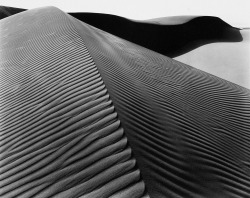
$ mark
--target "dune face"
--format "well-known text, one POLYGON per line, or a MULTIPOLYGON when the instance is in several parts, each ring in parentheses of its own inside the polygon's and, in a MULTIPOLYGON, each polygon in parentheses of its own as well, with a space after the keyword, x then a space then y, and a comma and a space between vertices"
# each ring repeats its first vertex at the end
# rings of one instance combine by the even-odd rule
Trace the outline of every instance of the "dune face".
POLYGON ((250 31, 246 29, 245 31, 244 29, 239 31, 243 38, 243 42, 229 43, 215 43, 202 46, 192 51, 177 57, 174 59, 192 66, 201 70, 222 78, 229 81, 250 89, 250 78, 249 80, 250 72, 250 67, 249 69, 250 61, 250 38, 249 40, 250 31))
POLYGON ((91 26, 53 7, 27 11, 0 21, 1 34, 0 91, 1 118, 0 197, 99 197, 150 197, 154 198, 169 197, 248 197, 250 192, 250 133, 250 90, 184 64, 91 26))
POLYGON ((0 23, 1 33, 1 85, 1 112, 0 197, 56 197, 60 198, 81 197, 97 198, 104 197, 147 197, 145 193, 145 185, 140 176, 140 172, 136 166, 136 160, 132 157, 132 153, 109 95, 95 64, 82 39, 66 14, 55 8, 45 8, 32 10, 6 19, 0 23))
MULTIPOLYGON (((190 16, 166 17, 159 19, 154 19, 146 21, 136 21, 113 15, 94 13, 68 13, 72 16, 86 23, 129 41, 157 52, 172 58, 186 53, 199 47, 210 43, 219 42, 238 42, 242 41, 242 37, 238 29, 231 26, 219 18, 207 16, 190 16)), ((19 12, 23 11, 21 8, 19 12)))
POLYGON ((89 26, 83 23, 77 22, 78 29, 97 66, 106 85, 130 144, 133 151, 150 197, 247 197, 249 193, 249 150, 249 127, 250 94, 249 90, 168 58, 89 26))

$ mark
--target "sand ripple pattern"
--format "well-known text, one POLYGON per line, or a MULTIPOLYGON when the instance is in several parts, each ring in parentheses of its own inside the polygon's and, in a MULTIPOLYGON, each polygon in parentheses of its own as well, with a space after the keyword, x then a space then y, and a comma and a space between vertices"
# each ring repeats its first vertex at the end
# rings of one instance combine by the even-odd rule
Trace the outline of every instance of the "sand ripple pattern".
POLYGON ((78 21, 76 25, 98 68, 116 109, 136 159, 150 197, 210 197, 250 197, 250 91, 242 87, 179 62, 104 32, 78 21))
POLYGON ((71 21, 61 10, 51 7, 24 12, 0 21, 1 32, 0 90, 0 197, 8 198, 13 197, 39 197, 43 198, 48 197, 68 198, 73 197, 95 198, 106 197, 148 197, 145 193, 145 186, 141 178, 126 137, 106 88, 94 62, 80 36, 71 21))

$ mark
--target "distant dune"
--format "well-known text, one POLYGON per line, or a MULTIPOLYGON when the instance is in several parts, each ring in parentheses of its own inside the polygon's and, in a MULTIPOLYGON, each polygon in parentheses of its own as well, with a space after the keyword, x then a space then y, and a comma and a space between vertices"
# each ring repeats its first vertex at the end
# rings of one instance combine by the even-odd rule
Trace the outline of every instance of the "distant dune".
POLYGON ((243 38, 243 42, 227 43, 215 43, 202 46, 194 50, 182 55, 174 58, 177 60, 187 64, 195 67, 204 71, 232 82, 247 88, 250 89, 250 30, 244 29, 239 31, 243 38))
POLYGON ((4 6, 0 6, 0 20, 13 15, 21 12, 26 11, 26 9, 16 8, 4 6))
MULTIPOLYGON (((179 56, 206 44, 217 42, 238 42, 242 41, 242 37, 238 29, 231 26, 219 18, 218 17, 202 16, 190 16, 166 17, 144 21, 136 21, 113 15, 108 14, 90 13, 82 12, 84 13, 68 13, 72 16, 86 23, 124 39, 162 54, 171 57, 179 56)), ((1 10, 5 10, 3 6, 1 10)), ((23 9, 19 10, 23 12, 23 9)))
POLYGON ((137 21, 140 22, 151 23, 155 24, 166 25, 175 25, 187 23, 189 21, 195 18, 199 17, 201 16, 192 16, 188 15, 186 16, 176 16, 164 17, 156 18, 145 20, 137 21))
MULTIPOLYGON (((227 80, 250 89, 250 84, 248 76, 250 75, 249 66, 249 42, 245 42, 246 34, 246 29, 242 30, 233 27, 220 19, 220 18, 208 16, 179 16, 165 17, 141 21, 128 19, 114 15, 94 13, 68 13, 72 16, 84 22, 124 39, 172 58, 227 80)), ((16 13, 25 11, 25 9, 14 8, 1 6, 0 9, 0 18, 4 18, 16 13)))
POLYGON ((172 58, 188 52, 196 48, 209 43, 218 42, 239 42, 243 40, 238 29, 233 27, 216 17, 208 17, 204 16, 191 19, 184 23, 174 25, 170 23, 177 19, 169 19, 170 25, 160 25, 156 24, 136 21, 112 15, 92 13, 69 13, 74 17, 86 23, 124 39, 172 58))
MULTIPOLYGON (((168 197, 248 197, 250 177, 250 90, 177 61, 84 23, 54 7, 46 7, 23 12, 0 21, 0 51, 1 55, 0 66, 0 121, 1 125, 0 142, 0 197, 50 197, 67 198, 71 197, 98 198, 114 197, 125 198, 149 197, 153 198, 168 197)), ((209 18, 199 18, 198 20, 209 20, 209 18)))

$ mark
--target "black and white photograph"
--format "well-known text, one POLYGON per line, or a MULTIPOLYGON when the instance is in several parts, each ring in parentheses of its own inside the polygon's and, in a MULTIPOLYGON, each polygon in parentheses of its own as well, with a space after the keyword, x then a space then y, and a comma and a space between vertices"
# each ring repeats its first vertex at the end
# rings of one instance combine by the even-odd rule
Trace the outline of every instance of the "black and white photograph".
POLYGON ((250 0, 75 0, 0 0, 0 198, 250 198, 250 0))

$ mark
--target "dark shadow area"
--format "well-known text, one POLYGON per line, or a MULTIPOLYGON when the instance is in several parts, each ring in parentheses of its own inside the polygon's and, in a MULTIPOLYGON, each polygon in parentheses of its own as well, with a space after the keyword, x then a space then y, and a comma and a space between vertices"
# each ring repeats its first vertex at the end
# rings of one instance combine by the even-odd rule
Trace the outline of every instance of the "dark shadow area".
POLYGON ((186 23, 177 25, 161 25, 136 22, 117 16, 105 14, 85 13, 68 13, 78 19, 93 26, 117 36, 152 50, 170 57, 175 57, 183 54, 203 45, 216 42, 238 42, 242 41, 242 37, 238 29, 231 26, 219 18, 215 17, 208 17, 206 16, 193 19, 186 23))
MULTIPOLYGON (((195 18, 183 24, 173 25, 162 25, 143 22, 134 21, 121 17, 109 14, 89 13, 68 13, 72 16, 84 22, 102 30, 124 39, 172 58, 179 56, 206 44, 218 42, 239 42, 243 40, 238 28, 234 28, 219 18, 217 17, 204 16, 195 18)), ((1 19, 3 15, 6 17, 13 13, 13 14, 26 10, 24 9, 11 8, 5 7, 1 7, 1 19)))
POLYGON ((17 8, 2 6, 0 6, 0 20, 2 19, 18 13, 25 11, 26 9, 17 8))

